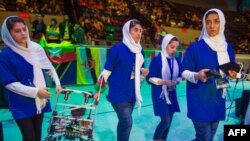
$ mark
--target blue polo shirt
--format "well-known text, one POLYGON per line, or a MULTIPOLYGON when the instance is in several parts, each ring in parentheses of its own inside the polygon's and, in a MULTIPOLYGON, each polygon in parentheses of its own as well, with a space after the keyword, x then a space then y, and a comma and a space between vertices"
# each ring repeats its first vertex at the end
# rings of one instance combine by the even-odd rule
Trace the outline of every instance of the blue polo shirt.
MULTIPOLYGON (((151 92, 153 105, 154 113, 157 116, 162 116, 171 115, 175 112, 180 112, 179 104, 178 103, 177 94, 176 90, 169 91, 169 97, 172 104, 166 104, 166 100, 162 98, 160 98, 162 91, 162 85, 155 85, 150 82, 149 83, 149 78, 155 77, 157 78, 161 78, 162 80, 162 62, 161 53, 160 53, 155 57, 154 57, 150 64, 149 71, 149 73, 146 78, 148 83, 151 85, 151 92)), ((182 71, 181 65, 179 59, 175 57, 176 58, 179 69, 178 77, 179 76, 180 78, 182 71)), ((168 65, 171 66, 170 61, 168 61, 168 65)), ((170 69, 171 73, 173 73, 173 71, 174 70, 170 69)), ((171 60, 169 59, 165 58, 168 60, 171 60)))
MULTIPOLYGON (((221 120, 225 120, 225 100, 222 96, 222 89, 216 89, 215 78, 210 78, 207 82, 203 83, 204 82, 199 81, 195 84, 187 81, 187 86, 186 90, 187 94, 187 104, 188 112, 187 114, 189 118, 195 121, 202 122, 208 122, 221 120)), ((219 70, 219 65, 218 61, 217 52, 213 51, 205 42, 203 39, 198 41, 191 44, 186 51, 182 64, 183 66, 183 70, 188 70, 192 72, 198 72, 203 69, 219 70)), ((227 49, 230 61, 235 61, 235 57, 234 52, 232 47, 229 43, 227 49)))
POLYGON ((108 84, 109 88, 107 99, 112 103, 131 102, 135 102, 135 80, 133 76, 134 76, 135 61, 135 54, 131 52, 127 46, 124 43, 120 42, 111 47, 111 48, 108 54, 107 60, 104 67, 107 70, 112 71, 112 72, 108 80, 108 84))

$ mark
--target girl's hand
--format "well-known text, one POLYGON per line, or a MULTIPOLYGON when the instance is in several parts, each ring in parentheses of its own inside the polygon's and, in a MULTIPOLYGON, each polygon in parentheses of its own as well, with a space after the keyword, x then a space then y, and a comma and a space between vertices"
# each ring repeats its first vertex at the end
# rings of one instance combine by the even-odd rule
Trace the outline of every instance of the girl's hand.
POLYGON ((205 82, 209 79, 208 78, 205 73, 207 71, 209 71, 209 69, 203 69, 199 71, 196 76, 196 79, 198 79, 203 82, 205 82))
POLYGON ((56 88, 56 93, 61 93, 63 90, 63 88, 59 85, 57 85, 56 88))
POLYGON ((100 99, 100 92, 96 92, 94 95, 94 99, 97 101, 101 100, 100 99))
POLYGON ((50 94, 46 88, 39 88, 37 95, 39 98, 43 98, 47 99, 51 97, 51 92, 50 94))
POLYGON ((143 76, 147 76, 149 72, 149 69, 143 68, 141 68, 141 72, 143 76))
POLYGON ((167 80, 166 83, 166 85, 170 88, 172 88, 176 86, 176 85, 175 81, 171 80, 167 80))

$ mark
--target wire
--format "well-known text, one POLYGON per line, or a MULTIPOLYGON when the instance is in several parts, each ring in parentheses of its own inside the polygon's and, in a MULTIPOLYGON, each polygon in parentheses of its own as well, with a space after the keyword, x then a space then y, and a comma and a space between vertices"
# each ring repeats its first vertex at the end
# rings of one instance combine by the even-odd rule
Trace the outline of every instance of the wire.
MULTIPOLYGON (((227 114, 226 121, 230 120, 229 119, 229 116, 231 112, 232 107, 234 100, 233 102, 234 97, 237 84, 238 83, 235 83, 232 95, 232 99, 230 96, 230 94, 227 94, 230 101, 230 105, 225 109, 228 110, 229 110, 227 114)), ((228 88, 227 91, 228 93, 228 88)))
POLYGON ((239 66, 240 64, 241 66, 239 73, 241 73, 243 68, 243 63, 239 62, 238 61, 239 66))
POLYGON ((234 98, 236 87, 238 83, 239 79, 240 81, 241 79, 242 83, 244 89, 243 79, 242 78, 242 74, 243 64, 240 62, 236 62, 241 66, 239 72, 237 73, 235 86, 234 87, 232 95, 232 99, 231 100, 229 93, 228 96, 230 101, 230 105, 225 109, 228 110, 229 110, 227 114, 226 120, 229 120, 229 116, 231 112, 232 106, 234 102, 234 98))
POLYGON ((241 66, 239 72, 237 74, 236 79, 236 83, 238 83, 239 79, 243 78, 242 77, 242 73, 243 65, 241 62, 236 62, 241 66))
MULTIPOLYGON (((229 110, 227 114, 227 116, 226 120, 228 121, 229 120, 229 116, 231 112, 231 109, 236 107, 237 106, 233 106, 233 103, 236 101, 234 99, 235 95, 236 87, 238 83, 236 82, 238 81, 236 81, 233 91, 232 95, 232 99, 228 93, 228 96, 230 101, 230 105, 225 109, 228 110, 229 110)), ((244 87, 244 79, 240 79, 242 83, 242 90, 243 92, 245 88, 244 87)), ((240 120, 242 120, 241 118, 240 120)))

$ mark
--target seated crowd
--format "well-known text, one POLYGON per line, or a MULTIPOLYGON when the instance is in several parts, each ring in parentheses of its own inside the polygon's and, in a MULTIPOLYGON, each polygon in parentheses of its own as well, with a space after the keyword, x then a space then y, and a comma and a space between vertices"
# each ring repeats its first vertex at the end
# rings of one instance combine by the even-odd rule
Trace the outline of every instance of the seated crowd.
MULTIPOLYGON (((189 6, 166 1, 162 1, 158 2, 147 0, 142 1, 130 0, 78 0, 78 4, 79 8, 78 12, 79 18, 74 23, 70 23, 74 17, 64 16, 63 21, 58 21, 52 18, 47 26, 43 21, 43 14, 58 15, 65 15, 63 7, 63 0, 42 0, 43 2, 36 0, 17 0, 16 5, 16 11, 23 11, 29 13, 38 13, 37 18, 31 22, 32 26, 32 38, 36 40, 40 39, 42 34, 44 34, 48 42, 55 42, 57 43, 63 40, 69 40, 74 43, 85 44, 93 44, 93 40, 95 44, 106 45, 111 45, 122 38, 121 31, 123 24, 134 15, 143 15, 144 19, 148 21, 150 24, 144 24, 144 33, 141 40, 145 47, 158 47, 162 32, 163 33, 168 33, 167 28, 169 27, 189 29, 197 30, 201 30, 202 25, 201 24, 202 13, 204 13, 205 9, 197 7, 189 6), (67 33, 65 38, 63 32, 67 33), (66 31, 65 26, 69 27, 66 31), (132 11, 134 8, 136 12, 132 11)), ((234 12, 234 14, 228 13, 228 15, 226 10, 225 14, 230 22, 225 34, 229 36, 228 38, 233 44, 237 53, 250 53, 250 45, 248 40, 250 35, 249 15, 250 12, 240 13, 234 12), (244 26, 244 32, 239 31, 235 32, 237 30, 244 26)))

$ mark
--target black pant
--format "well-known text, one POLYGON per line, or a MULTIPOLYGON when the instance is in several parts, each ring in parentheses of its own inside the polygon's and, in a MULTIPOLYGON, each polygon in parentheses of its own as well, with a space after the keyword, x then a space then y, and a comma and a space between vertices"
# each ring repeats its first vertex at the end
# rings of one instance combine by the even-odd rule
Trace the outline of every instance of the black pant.
POLYGON ((41 115, 36 115, 32 117, 29 118, 17 119, 16 122, 20 130, 21 130, 22 136, 23 141, 41 141, 42 122, 43 120, 43 114, 39 114, 41 115))
POLYGON ((173 114, 171 115, 165 116, 161 116, 161 120, 156 129, 154 135, 154 139, 159 139, 166 140, 168 135, 172 120, 173 116, 173 114))

